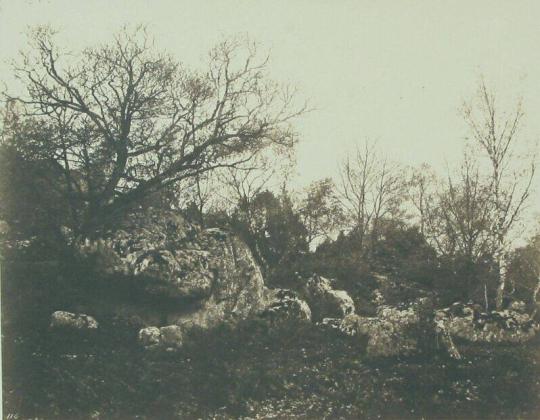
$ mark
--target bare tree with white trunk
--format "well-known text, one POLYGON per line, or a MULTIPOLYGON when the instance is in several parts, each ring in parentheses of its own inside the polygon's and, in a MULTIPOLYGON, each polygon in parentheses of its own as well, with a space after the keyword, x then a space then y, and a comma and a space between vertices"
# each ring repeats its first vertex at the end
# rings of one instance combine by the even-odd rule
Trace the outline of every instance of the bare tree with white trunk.
POLYGON ((509 288, 508 292, 512 293, 512 286, 507 284, 506 274, 508 261, 508 254, 512 246, 513 234, 522 218, 530 197, 536 166, 536 154, 530 152, 526 155, 519 155, 520 139, 519 132, 524 114, 520 101, 512 112, 508 113, 500 111, 497 105, 495 94, 489 91, 482 81, 478 90, 478 94, 475 100, 465 104, 463 108, 464 117, 470 128, 472 135, 471 140, 478 150, 479 158, 487 160, 488 168, 486 186, 489 192, 489 198, 485 204, 488 208, 490 221, 489 232, 493 255, 498 265, 499 271, 499 284, 497 293, 496 304, 499 309, 502 305, 505 294, 509 288))

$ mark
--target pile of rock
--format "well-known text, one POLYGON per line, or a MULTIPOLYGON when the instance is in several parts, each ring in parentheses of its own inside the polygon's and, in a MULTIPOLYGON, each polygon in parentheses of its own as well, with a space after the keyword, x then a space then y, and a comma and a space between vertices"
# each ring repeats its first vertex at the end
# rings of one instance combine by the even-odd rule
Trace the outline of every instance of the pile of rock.
MULTIPOLYGON (((98 241, 88 241, 80 248, 83 253, 93 255, 100 267, 112 277, 123 276, 140 292, 159 301, 166 300, 168 305, 158 305, 143 310, 135 305, 131 310, 140 322, 139 340, 147 348, 175 348, 181 346, 188 331, 194 328, 208 329, 224 322, 233 322, 260 315, 271 322, 313 321, 325 328, 339 331, 351 336, 367 338, 367 354, 371 356, 390 356, 410 354, 417 351, 423 328, 427 325, 431 333, 438 334, 454 357, 460 357, 451 337, 475 341, 498 342, 523 342, 535 335, 539 328, 524 311, 524 305, 516 303, 508 310, 486 313, 474 305, 456 304, 449 308, 434 311, 429 298, 421 298, 384 276, 374 276, 378 287, 374 293, 374 302, 377 307, 376 317, 356 316, 354 302, 346 291, 334 289, 332 280, 316 275, 308 279, 300 293, 285 289, 273 290, 266 288, 261 272, 247 245, 232 233, 221 229, 202 229, 187 222, 177 213, 149 209, 131 216, 125 224, 98 241), (408 295, 408 302, 398 307, 394 297, 408 295)), ((68 327, 78 329, 96 329, 98 323, 89 315, 55 312, 51 320, 51 327, 68 327)), ((129 301, 115 303, 115 309, 122 308, 122 316, 129 317, 129 301)))
POLYGON ((364 317, 354 314, 349 314, 344 318, 339 327, 342 332, 350 336, 367 337, 367 355, 372 357, 385 356, 408 355, 413 353, 417 350, 418 344, 418 339, 417 328, 423 320, 423 310, 427 302, 424 300, 419 300, 405 308, 401 308, 384 305, 378 308, 376 317, 364 317))
POLYGON ((504 342, 519 343, 527 341, 534 337, 540 328, 538 324, 525 312, 525 304, 521 302, 514 302, 507 310, 483 312, 478 305, 458 303, 449 307, 435 312, 435 322, 438 333, 446 332, 452 336, 472 342, 492 342, 499 343, 504 342))
MULTIPOLYGON (((134 288, 158 302, 165 299, 168 305, 156 305, 157 309, 138 307, 127 302, 115 302, 114 309, 119 317, 128 319, 136 317, 142 326, 139 335, 140 342, 146 347, 177 347, 182 343, 187 332, 195 327, 203 329, 211 328, 223 322, 232 322, 260 315, 274 323, 293 320, 310 321, 313 314, 308 304, 295 292, 288 290, 271 290, 266 287, 259 267, 246 244, 230 232, 220 229, 204 229, 186 222, 181 216, 175 213, 150 208, 144 212, 133 214, 123 225, 100 240, 88 241, 80 247, 81 253, 93 257, 100 268, 113 279, 119 276, 130 281, 134 288), (151 313, 158 309, 161 313, 151 313)), ((319 286, 312 300, 320 313, 345 314, 354 310, 352 300, 341 292, 335 293, 324 278, 317 281, 319 286)))

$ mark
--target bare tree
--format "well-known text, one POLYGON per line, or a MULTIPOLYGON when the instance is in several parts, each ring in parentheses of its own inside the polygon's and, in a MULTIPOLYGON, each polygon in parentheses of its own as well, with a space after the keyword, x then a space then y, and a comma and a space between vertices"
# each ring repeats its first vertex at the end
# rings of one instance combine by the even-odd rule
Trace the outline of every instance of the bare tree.
POLYGON ((408 200, 412 206, 413 212, 422 235, 426 236, 430 220, 429 217, 430 209, 430 205, 433 201, 434 193, 433 189, 436 177, 432 169, 427 164, 423 164, 418 168, 412 168, 412 172, 409 179, 407 187, 407 196, 408 200))
POLYGON ((252 200, 261 192, 267 189, 269 183, 275 175, 275 168, 268 167, 266 162, 259 162, 259 165, 247 167, 228 168, 221 173, 220 179, 222 184, 225 188, 222 194, 223 199, 228 202, 230 206, 235 207, 248 214, 251 207, 252 200))
POLYGON ((245 213, 245 215, 249 220, 250 214, 250 210, 253 200, 257 195, 265 190, 276 190, 283 184, 290 174, 294 161, 293 150, 279 147, 272 147, 261 153, 249 162, 245 164, 225 168, 218 173, 218 180, 220 187, 218 194, 221 198, 225 207, 238 210, 245 213))
POLYGON ((429 225, 431 234, 434 238, 440 252, 447 255, 458 255, 466 257, 470 261, 475 262, 492 254, 492 244, 490 232, 491 221, 490 192, 480 175, 476 161, 466 152, 456 181, 449 174, 446 183, 436 197, 436 206, 430 208, 430 220, 429 225))
POLYGON ((297 140, 289 122, 304 111, 304 107, 293 109, 293 92, 267 79, 265 71, 267 58, 259 59, 254 44, 237 41, 224 41, 210 52, 208 70, 204 72, 189 71, 166 54, 158 54, 142 28, 133 32, 123 31, 109 44, 83 50, 74 62, 72 56, 62 53, 54 42, 54 34, 50 29, 41 27, 32 33, 32 49, 14 69, 16 76, 26 84, 26 95, 9 97, 25 105, 24 118, 13 141, 32 158, 51 160, 67 180, 66 195, 85 205, 80 230, 83 235, 92 234, 115 214, 121 214, 147 196, 182 181, 219 168, 234 167, 249 161, 263 149, 274 144, 291 147, 297 140))
POLYGON ((348 157, 340 167, 340 182, 338 190, 340 199, 350 228, 356 230, 360 246, 364 246, 368 234, 374 240, 378 234, 379 223, 383 218, 394 217, 400 214, 405 184, 401 178, 398 165, 390 162, 385 158, 380 157, 374 144, 366 143, 363 148, 357 148, 353 158, 348 157))
POLYGON ((213 172, 206 172, 197 175, 176 186, 174 193, 174 200, 170 200, 175 202, 178 207, 188 211, 195 220, 203 226, 205 225, 205 215, 215 202, 216 194, 216 190, 218 187, 216 177, 213 172))
POLYGON ((523 114, 520 101, 515 110, 509 114, 502 112, 497 108, 495 95, 488 90, 483 81, 479 88, 476 100, 463 106, 464 117, 472 132, 472 140, 480 152, 480 156, 486 158, 489 163, 489 171, 487 185, 489 192, 489 200, 486 204, 490 211, 490 224, 489 231, 494 257, 498 263, 500 283, 498 289, 496 302, 498 309, 502 306, 504 295, 507 288, 506 277, 508 254, 512 244, 512 234, 522 216, 531 193, 531 187, 535 171, 535 153, 530 153, 528 159, 518 155, 519 140, 518 133, 523 114))

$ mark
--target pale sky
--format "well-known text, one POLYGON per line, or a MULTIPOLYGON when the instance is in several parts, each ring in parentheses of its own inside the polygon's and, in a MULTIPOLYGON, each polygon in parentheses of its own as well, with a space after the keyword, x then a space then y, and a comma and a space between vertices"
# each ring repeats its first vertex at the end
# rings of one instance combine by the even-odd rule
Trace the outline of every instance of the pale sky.
MULTIPOLYGON (((511 107, 518 96, 523 98, 526 115, 521 135, 524 140, 533 141, 540 138, 540 1, 434 1, 338 1, 309 0, 267 1, 92 0, 0 0, 0 80, 12 84, 11 71, 5 61, 15 57, 19 49, 24 48, 26 27, 38 24, 50 24, 61 30, 60 41, 73 50, 97 41, 106 41, 124 24, 146 24, 159 46, 189 65, 197 65, 211 47, 224 38, 245 33, 271 51, 270 74, 274 79, 294 84, 316 110, 301 118, 296 124, 301 139, 297 153, 299 186, 325 176, 335 176, 338 161, 358 143, 371 139, 378 140, 381 149, 404 164, 429 163, 443 174, 448 161, 450 165, 459 159, 467 130, 458 110, 463 101, 473 96, 481 76, 497 93, 502 106, 511 107)), ((536 190, 540 190, 540 176, 535 179, 536 190)), ((540 208, 538 201, 532 207, 540 208)))

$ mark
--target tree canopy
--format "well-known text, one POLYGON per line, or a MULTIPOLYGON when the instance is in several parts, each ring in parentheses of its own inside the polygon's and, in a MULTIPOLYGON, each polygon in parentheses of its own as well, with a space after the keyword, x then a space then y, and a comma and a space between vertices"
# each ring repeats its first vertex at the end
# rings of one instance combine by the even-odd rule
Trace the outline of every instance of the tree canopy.
POLYGON ((88 48, 75 55, 65 53, 58 47, 52 29, 41 27, 31 33, 31 49, 15 67, 15 75, 26 85, 26 94, 18 96, 8 96, 8 100, 18 105, 18 115, 7 118, 6 130, 9 139, 26 158, 52 162, 57 172, 65 178, 63 189, 68 202, 84 203, 72 223, 84 234, 90 234, 101 228, 114 216, 137 204, 142 198, 182 181, 222 167, 233 167, 248 161, 267 146, 292 147, 297 139, 289 121, 306 110, 304 106, 294 107, 294 91, 268 79, 266 72, 267 58, 259 58, 254 44, 237 40, 222 42, 210 51, 208 68, 204 71, 192 71, 165 53, 157 53, 144 29, 120 32, 111 43, 88 48))

